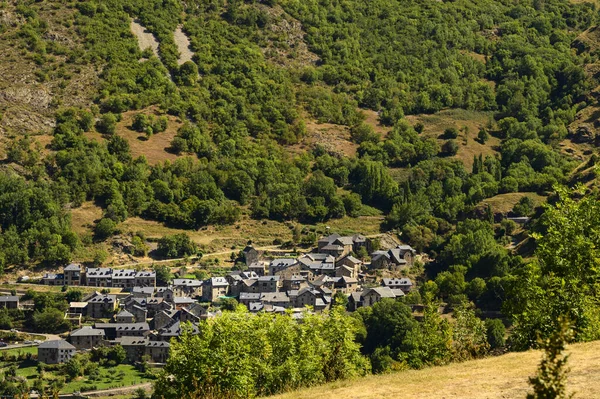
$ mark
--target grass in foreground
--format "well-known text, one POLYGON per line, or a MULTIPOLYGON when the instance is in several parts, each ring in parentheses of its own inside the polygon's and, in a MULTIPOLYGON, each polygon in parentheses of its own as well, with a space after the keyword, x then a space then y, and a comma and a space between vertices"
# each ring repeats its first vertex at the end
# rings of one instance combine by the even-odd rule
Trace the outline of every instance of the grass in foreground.
MULTIPOLYGON (((497 399, 524 398, 530 390, 527 378, 534 375, 542 355, 541 351, 527 351, 440 367, 436 367, 420 370, 413 370, 386 375, 374 376, 353 380, 343 381, 272 397, 276 399, 349 398, 360 399, 398 398, 429 399, 470 399, 474 398, 497 399)), ((568 347, 566 352, 570 354, 568 365, 571 370, 567 379, 568 392, 575 393, 578 399, 597 398, 600 388, 600 341, 589 343, 575 344, 568 347)))

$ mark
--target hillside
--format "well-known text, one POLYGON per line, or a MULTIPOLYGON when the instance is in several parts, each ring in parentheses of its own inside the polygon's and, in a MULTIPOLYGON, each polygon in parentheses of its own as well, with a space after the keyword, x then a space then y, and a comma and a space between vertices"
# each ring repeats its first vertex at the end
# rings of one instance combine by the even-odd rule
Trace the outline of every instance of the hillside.
MULTIPOLYGON (((272 397, 276 399, 343 398, 364 399, 394 398, 431 399, 523 399, 530 390, 527 377, 534 375, 541 356, 539 350, 506 354, 501 356, 420 370, 411 370, 384 375, 374 376, 348 381, 341 381, 315 388, 293 392, 272 397)), ((600 391, 600 380, 598 379, 600 355, 600 342, 584 343, 568 346, 570 373, 568 379, 569 392, 574 393, 576 398, 585 399, 597 398, 600 391)))

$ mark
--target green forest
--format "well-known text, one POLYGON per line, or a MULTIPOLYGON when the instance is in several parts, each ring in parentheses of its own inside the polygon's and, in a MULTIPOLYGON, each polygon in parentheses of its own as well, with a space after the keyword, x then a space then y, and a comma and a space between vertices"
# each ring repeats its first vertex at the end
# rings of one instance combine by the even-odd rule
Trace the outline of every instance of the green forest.
MULTIPOLYGON (((348 316, 336 307, 327 318, 312 315, 302 325, 287 316, 247 318, 240 309, 206 325, 201 336, 187 335, 171 349, 187 361, 171 356, 167 372, 157 383, 166 398, 193 394, 193 386, 209 395, 235 397, 265 395, 353 376, 460 361, 507 349, 524 350, 536 346, 538 337, 549 337, 558 326, 560 316, 569 316, 577 341, 599 339, 598 236, 595 136, 579 148, 573 128, 581 113, 597 106, 597 65, 600 47, 585 39, 600 20, 595 3, 560 0, 466 0, 444 1, 404 0, 150 0, 0 1, 0 11, 20 22, 0 19, 0 42, 9 43, 34 70, 35 84, 56 83, 56 97, 50 105, 52 117, 51 138, 43 149, 35 139, 39 132, 9 132, 4 139, 0 175, 0 273, 14 267, 59 266, 76 259, 77 250, 112 238, 127 219, 137 217, 191 232, 209 226, 235 225, 245 213, 254 219, 310 224, 377 213, 383 215, 381 231, 392 231, 432 260, 420 271, 419 290, 400 302, 383 302, 348 316), (131 145, 116 129, 126 115, 133 114, 130 130, 151 137, 165 135, 175 117, 181 122, 168 150, 177 158, 159 162, 132 153, 131 145), (310 137, 313 124, 340 126, 348 131, 353 155, 344 155, 318 143, 297 151, 310 137), (103 210, 90 238, 74 232, 70 212, 91 201, 103 210), (426 122, 448 111, 485 115, 477 130, 458 124, 441 128, 426 122), (499 195, 521 194, 509 214, 532 218, 525 230, 483 202, 499 195), (79 75, 91 70, 86 102, 69 101, 66 92, 79 75), (130 26, 135 19, 158 40, 158 52, 140 48, 130 26), (193 60, 180 63, 174 33, 179 25, 190 41, 193 60), (442 301, 452 308, 454 321, 442 320, 435 309, 442 301), (69 32, 69 40, 52 40, 52 27, 57 25, 69 32), (423 304, 423 316, 417 320, 408 305, 423 304), (483 319, 483 314, 501 314, 505 323, 483 319), (487 152, 470 153, 467 161, 457 155, 484 147, 487 152), (533 196, 548 199, 543 207, 533 203, 533 196), (193 347, 212 347, 215 351, 193 351, 193 347)), ((185 234, 161 239, 158 251, 166 257, 188 256, 199 249, 185 234)), ((11 110, 0 107, 0 123, 11 110)))

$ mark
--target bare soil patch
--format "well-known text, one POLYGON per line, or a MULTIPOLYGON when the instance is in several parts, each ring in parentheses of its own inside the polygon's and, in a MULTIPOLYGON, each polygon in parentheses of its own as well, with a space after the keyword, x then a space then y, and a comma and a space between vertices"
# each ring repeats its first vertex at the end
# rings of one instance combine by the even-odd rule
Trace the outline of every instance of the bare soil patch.
POLYGON ((182 31, 182 26, 178 26, 174 33, 174 40, 178 48, 180 55, 178 60, 178 64, 181 65, 187 61, 191 61, 194 54, 190 49, 190 41, 186 34, 182 31))
POLYGON ((148 31, 141 25, 137 19, 132 19, 130 25, 132 33, 137 37, 139 47, 142 51, 148 48, 150 48, 154 54, 158 57, 158 52, 159 44, 153 34, 148 31))

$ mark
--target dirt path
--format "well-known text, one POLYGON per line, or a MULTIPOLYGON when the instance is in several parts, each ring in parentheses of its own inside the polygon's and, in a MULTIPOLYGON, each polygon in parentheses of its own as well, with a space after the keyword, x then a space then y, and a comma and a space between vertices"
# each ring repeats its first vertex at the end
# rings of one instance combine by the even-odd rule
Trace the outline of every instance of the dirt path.
POLYGON ((132 33, 137 37, 139 47, 142 51, 148 48, 151 48, 154 54, 158 57, 158 50, 159 44, 153 34, 149 32, 141 25, 137 19, 135 20, 132 19, 130 25, 132 33))
POLYGON ((194 54, 190 49, 190 41, 186 34, 182 31, 182 27, 181 25, 177 27, 174 33, 174 40, 177 45, 180 56, 178 60, 178 64, 181 65, 187 61, 191 61, 194 54))
MULTIPOLYGON (((84 396, 89 397, 106 396, 110 396, 129 393, 140 388, 148 390, 152 387, 152 383, 143 383, 145 384, 140 384, 124 387, 114 388, 106 390, 88 391, 83 393, 84 396)), ((71 397, 72 394, 59 395, 64 396, 71 397)))

